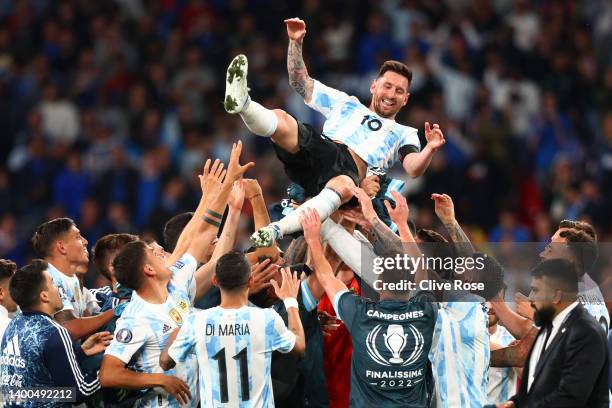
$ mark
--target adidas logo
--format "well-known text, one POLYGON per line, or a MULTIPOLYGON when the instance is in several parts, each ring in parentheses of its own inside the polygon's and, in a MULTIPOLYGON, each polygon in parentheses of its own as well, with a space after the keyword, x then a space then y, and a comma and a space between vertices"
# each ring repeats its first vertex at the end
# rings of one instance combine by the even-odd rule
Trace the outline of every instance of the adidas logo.
POLYGON ((163 334, 167 333, 168 331, 172 330, 172 328, 166 324, 164 324, 163 329, 163 334))
POLYGON ((21 356, 19 346, 18 337, 16 333, 11 341, 10 340, 2 351, 2 355, 0 355, 0 362, 4 365, 9 365, 18 368, 25 368, 26 364, 25 360, 21 356))

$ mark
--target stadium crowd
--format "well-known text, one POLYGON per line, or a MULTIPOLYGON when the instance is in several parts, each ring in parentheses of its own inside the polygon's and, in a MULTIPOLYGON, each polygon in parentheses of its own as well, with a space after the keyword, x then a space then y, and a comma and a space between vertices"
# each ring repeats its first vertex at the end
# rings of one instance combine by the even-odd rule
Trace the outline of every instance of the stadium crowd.
MULTIPOLYGON (((601 407, 609 405, 609 313, 606 307, 608 254, 601 253, 605 269, 595 270, 600 243, 612 238, 612 224, 605 210, 612 207, 612 55, 606 45, 612 37, 612 8, 608 2, 446 1, 322 2, 311 0, 289 5, 281 1, 118 0, 114 2, 19 0, 0 3, 0 120, 5 131, 0 172, 0 376, 4 399, 13 388, 54 386, 72 388, 76 402, 90 406, 306 406, 319 407, 412 406, 416 407, 551 406, 601 407), (250 93, 268 107, 282 107, 297 119, 320 127, 324 118, 309 108, 287 82, 287 45, 283 18, 298 14, 308 22, 309 40, 303 43, 309 75, 366 101, 381 64, 388 59, 402 61, 411 69, 409 105, 397 114, 397 123, 419 126, 431 117, 444 129, 446 141, 422 176, 410 180, 399 170, 388 175, 406 182, 401 194, 382 185, 383 177, 366 178, 352 193, 354 200, 327 218, 303 206, 304 190, 288 181, 268 139, 251 136, 238 118, 223 111, 225 70, 233 55, 248 54, 250 93), (540 243, 540 263, 529 265, 529 301, 508 286, 506 263, 483 255, 487 242, 540 243), (371 275, 376 257, 419 256, 484 259, 483 269, 460 272, 421 266, 411 273, 387 264, 375 283, 371 275), (297 209, 302 230, 267 248, 250 247, 248 235, 297 209), (461 290, 430 284, 426 290, 408 290, 408 282, 460 282, 461 290)), ((14 406, 37 406, 25 397, 14 406)), ((426 146, 430 136, 420 135, 420 146, 426 146)))

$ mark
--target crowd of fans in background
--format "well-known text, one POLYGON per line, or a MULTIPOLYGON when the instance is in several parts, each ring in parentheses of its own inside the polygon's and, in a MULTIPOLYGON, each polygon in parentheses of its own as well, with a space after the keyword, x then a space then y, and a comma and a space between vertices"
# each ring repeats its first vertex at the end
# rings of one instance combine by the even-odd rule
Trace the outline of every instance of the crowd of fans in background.
MULTIPOLYGON (((422 178, 407 181, 407 195, 418 225, 424 228, 438 228, 430 203, 430 193, 443 191, 453 196, 474 241, 546 241, 559 219, 587 219, 600 228, 600 242, 612 239, 612 219, 605 213, 612 205, 612 3, 602 0, 585 2, 505 0, 445 1, 392 0, 349 2, 254 0, 117 0, 113 2, 30 0, 0 1, 0 156, 0 256, 23 263, 31 257, 29 239, 39 222, 64 215, 74 218, 91 244, 108 232, 126 232, 161 238, 162 223, 174 214, 196 207, 199 191, 198 174, 205 157, 218 157, 227 162, 233 141, 240 139, 245 142, 245 160, 258 162, 250 177, 258 179, 268 203, 282 200, 288 182, 268 139, 247 137, 238 119, 223 112, 224 71, 230 58, 241 51, 249 56, 251 93, 269 107, 282 107, 302 121, 321 124, 323 118, 307 108, 287 83, 285 18, 300 15, 310 27, 304 53, 312 76, 368 101, 370 80, 384 59, 403 60, 414 72, 408 105, 396 120, 421 129, 426 118, 434 118, 445 131, 447 143, 422 178)), ((245 234, 239 245, 248 246, 245 234)))

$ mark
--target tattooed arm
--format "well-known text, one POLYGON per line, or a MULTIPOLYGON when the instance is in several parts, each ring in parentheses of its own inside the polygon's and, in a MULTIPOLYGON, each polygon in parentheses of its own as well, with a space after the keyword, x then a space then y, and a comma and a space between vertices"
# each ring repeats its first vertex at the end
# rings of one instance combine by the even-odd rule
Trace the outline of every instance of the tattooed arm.
POLYGON ((490 364, 491 367, 523 367, 529 354, 530 349, 536 338, 538 331, 534 326, 526 336, 507 347, 491 351, 490 364))
POLYGON ((468 257, 472 255, 475 251, 469 239, 458 223, 455 217, 454 206, 451 197, 445 194, 432 194, 431 198, 435 201, 435 213, 444 225, 448 232, 456 250, 458 256, 468 257))
POLYGON ((285 20, 289 41, 287 60, 287 66, 289 77, 289 83, 294 90, 303 97, 308 104, 312 97, 314 86, 314 80, 309 75, 302 56, 302 51, 303 39, 306 33, 306 26, 304 21, 298 18, 294 18, 285 20))

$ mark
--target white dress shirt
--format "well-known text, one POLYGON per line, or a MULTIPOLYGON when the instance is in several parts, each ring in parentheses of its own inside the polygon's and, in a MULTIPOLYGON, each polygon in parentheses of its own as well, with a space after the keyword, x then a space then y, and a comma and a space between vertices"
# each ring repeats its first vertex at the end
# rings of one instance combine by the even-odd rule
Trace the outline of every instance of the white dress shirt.
MULTIPOLYGON (((529 391, 534 381, 534 377, 537 365, 540 358, 546 337, 546 333, 542 332, 538 336, 534 345, 530 358, 530 364, 527 390, 529 391)), ((552 322, 552 332, 546 344, 546 348, 549 347, 556 335, 560 327, 564 322, 569 314, 580 302, 575 301, 555 316, 552 322)))

